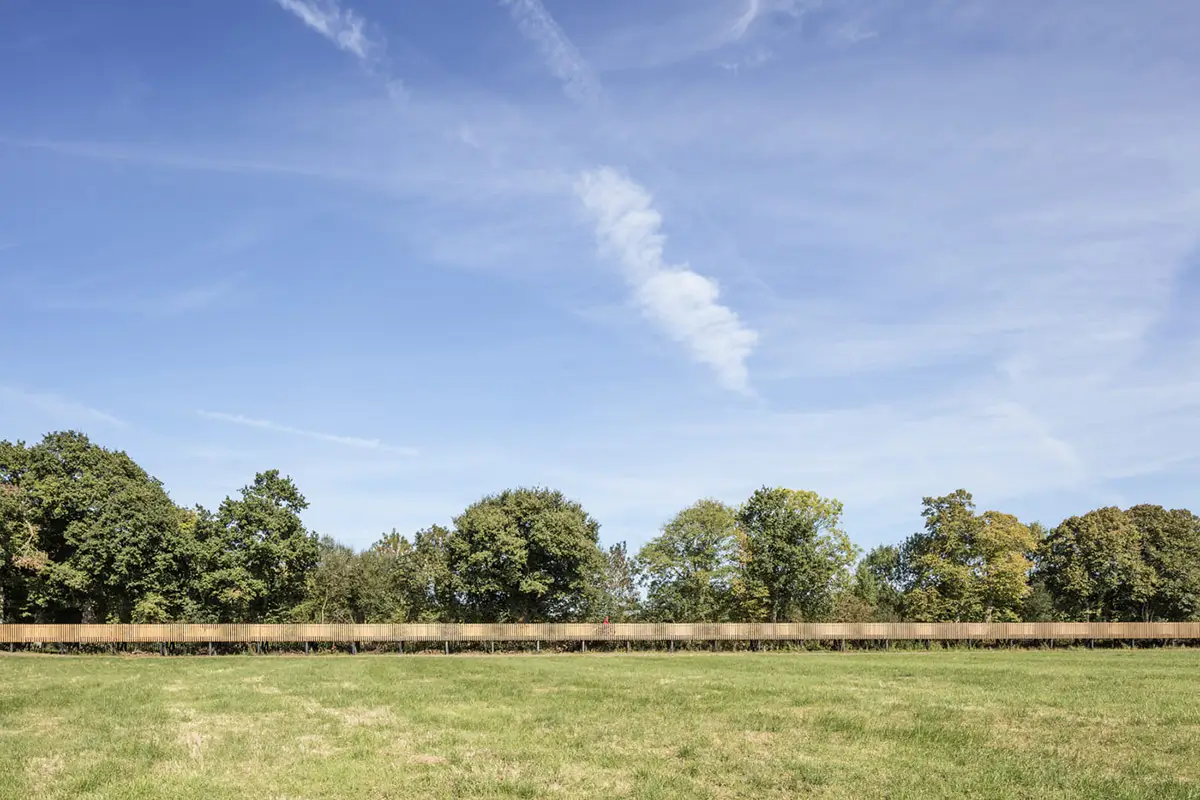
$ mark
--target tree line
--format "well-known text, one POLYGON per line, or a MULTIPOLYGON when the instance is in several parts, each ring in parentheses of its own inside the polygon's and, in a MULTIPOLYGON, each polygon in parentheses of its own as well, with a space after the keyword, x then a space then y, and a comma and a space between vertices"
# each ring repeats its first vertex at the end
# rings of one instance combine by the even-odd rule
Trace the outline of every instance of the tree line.
POLYGON ((361 553, 307 529, 300 518, 308 503, 289 477, 267 470, 214 510, 177 506, 162 485, 123 452, 102 448, 77 431, 50 433, 35 445, 0 440, 0 622, 480 622, 597 620, 626 621, 1180 621, 1200 619, 1200 518, 1186 510, 1149 505, 1098 509, 1068 518, 1052 529, 996 511, 977 511, 969 491, 923 499, 923 528, 900 542, 863 552, 845 534, 842 503, 809 491, 764 487, 736 506, 705 498, 678 512, 635 555, 622 543, 602 548, 599 523, 578 503, 549 488, 516 488, 483 497, 449 522, 404 535, 393 530, 361 553))

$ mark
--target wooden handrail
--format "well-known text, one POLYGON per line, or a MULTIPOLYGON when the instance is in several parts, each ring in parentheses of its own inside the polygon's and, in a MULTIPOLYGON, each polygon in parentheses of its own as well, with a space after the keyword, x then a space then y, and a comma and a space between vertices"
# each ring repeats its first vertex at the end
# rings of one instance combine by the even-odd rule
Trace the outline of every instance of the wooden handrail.
POLYGON ((626 623, 461 624, 455 623, 352 624, 0 624, 0 643, 118 644, 123 643, 234 643, 257 642, 284 643, 321 642, 502 642, 673 641, 929 641, 1166 640, 1200 640, 1200 622, 1172 623, 626 623))

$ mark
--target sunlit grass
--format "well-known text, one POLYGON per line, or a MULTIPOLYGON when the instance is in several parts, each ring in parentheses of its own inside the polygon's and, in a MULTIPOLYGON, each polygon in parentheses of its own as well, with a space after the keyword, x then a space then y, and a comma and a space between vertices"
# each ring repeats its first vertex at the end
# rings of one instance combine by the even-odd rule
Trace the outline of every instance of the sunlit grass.
POLYGON ((257 797, 740 797, 1200 797, 1200 650, 1010 652, 569 655, 458 657, 392 655, 132 658, 53 656, 0 656, 0 796, 126 798, 257 797))

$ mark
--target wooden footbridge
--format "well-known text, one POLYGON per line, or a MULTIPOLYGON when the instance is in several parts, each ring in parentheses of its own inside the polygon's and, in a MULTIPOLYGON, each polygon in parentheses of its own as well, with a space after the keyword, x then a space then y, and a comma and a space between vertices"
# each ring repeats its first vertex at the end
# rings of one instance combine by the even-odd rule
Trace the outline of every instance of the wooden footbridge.
POLYGON ((677 643, 703 643, 718 647, 720 643, 821 642, 844 648, 846 644, 889 646, 892 642, 989 643, 1200 643, 1200 622, 1177 623, 690 623, 380 624, 0 624, 0 645, 9 650, 37 645, 150 645, 162 648, 167 644, 208 645, 210 653, 215 645, 304 645, 306 652, 312 644, 393 645, 403 653, 405 647, 460 646, 465 644, 528 643, 540 650, 543 643, 577 643, 583 650, 591 643, 659 645, 673 649, 677 643))

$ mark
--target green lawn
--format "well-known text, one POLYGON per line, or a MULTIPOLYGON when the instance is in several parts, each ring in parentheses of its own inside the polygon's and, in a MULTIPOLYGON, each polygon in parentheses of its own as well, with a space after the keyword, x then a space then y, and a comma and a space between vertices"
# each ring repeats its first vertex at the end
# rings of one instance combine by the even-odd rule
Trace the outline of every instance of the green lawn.
POLYGON ((1200 797, 1200 650, 1061 651, 897 653, 460 656, 250 656, 200 657, 0 656, 0 797, 182 798, 251 796, 267 798, 565 797, 1074 797, 1200 797))

